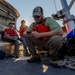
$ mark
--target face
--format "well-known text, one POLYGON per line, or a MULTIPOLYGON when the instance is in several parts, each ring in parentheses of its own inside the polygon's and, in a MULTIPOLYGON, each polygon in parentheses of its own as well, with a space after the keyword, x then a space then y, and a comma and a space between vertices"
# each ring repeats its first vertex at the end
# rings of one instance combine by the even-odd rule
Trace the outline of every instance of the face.
POLYGON ((23 28, 26 24, 26 22, 24 21, 23 22, 22 20, 21 25, 23 28))
POLYGON ((24 20, 23 22, 22 20, 21 24, 25 24, 24 20))
POLYGON ((43 18, 43 16, 42 15, 38 16, 37 15, 32 17, 34 18, 34 19, 36 23, 39 23, 43 18))
POLYGON ((13 25, 11 24, 8 26, 11 28, 13 28, 13 25))

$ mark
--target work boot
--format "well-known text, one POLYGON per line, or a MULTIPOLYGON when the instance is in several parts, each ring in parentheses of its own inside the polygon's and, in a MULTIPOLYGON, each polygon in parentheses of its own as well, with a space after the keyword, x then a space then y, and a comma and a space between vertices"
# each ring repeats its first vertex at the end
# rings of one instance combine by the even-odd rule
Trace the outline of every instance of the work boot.
POLYGON ((25 52, 24 56, 30 56, 32 54, 26 53, 25 52))
POLYGON ((41 62, 41 59, 39 55, 34 55, 29 59, 27 59, 27 62, 30 63, 41 62))

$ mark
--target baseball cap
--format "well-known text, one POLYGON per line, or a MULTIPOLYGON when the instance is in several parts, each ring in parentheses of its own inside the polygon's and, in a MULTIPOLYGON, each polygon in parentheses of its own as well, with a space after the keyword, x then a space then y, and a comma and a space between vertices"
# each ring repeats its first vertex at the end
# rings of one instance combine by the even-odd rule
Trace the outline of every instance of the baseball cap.
POLYGON ((15 24, 10 22, 8 25, 9 27, 9 25, 13 25, 15 24))
POLYGON ((33 12, 33 16, 40 16, 43 12, 43 11, 42 7, 38 6, 34 8, 33 12))

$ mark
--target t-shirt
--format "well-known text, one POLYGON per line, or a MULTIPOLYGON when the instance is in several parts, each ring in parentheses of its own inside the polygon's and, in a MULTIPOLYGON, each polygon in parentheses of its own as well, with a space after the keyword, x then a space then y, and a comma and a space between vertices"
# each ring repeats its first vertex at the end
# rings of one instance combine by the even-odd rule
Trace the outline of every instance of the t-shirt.
POLYGON ((27 27, 24 27, 20 28, 20 32, 19 30, 20 36, 23 36, 24 31, 28 28, 27 27))
POLYGON ((15 30, 16 29, 9 28, 7 28, 3 31, 10 36, 17 36, 17 34, 15 30))
MULTIPOLYGON (((62 30, 62 28, 53 18, 49 17, 47 17, 45 23, 45 25, 49 27, 51 31, 52 30, 62 30)), ((32 24, 27 28, 26 32, 31 32, 33 28, 33 24, 32 24)), ((35 25, 37 25, 36 23, 35 25)))

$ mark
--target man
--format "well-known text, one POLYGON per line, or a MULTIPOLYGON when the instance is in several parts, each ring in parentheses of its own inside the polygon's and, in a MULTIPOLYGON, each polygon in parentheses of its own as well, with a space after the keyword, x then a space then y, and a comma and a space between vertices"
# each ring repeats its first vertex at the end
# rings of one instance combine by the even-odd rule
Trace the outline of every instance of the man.
POLYGON ((19 55, 19 44, 17 39, 17 35, 18 36, 14 27, 14 24, 13 23, 9 23, 8 26, 9 27, 4 30, 4 35, 3 40, 11 43, 14 43, 15 47, 15 50, 14 57, 17 58, 19 57, 18 53, 19 55))
POLYGON ((61 27, 55 20, 50 17, 48 17, 44 18, 44 15, 42 7, 38 6, 34 8, 32 15, 35 21, 35 22, 32 23, 28 28, 25 33, 27 34, 25 34, 26 38, 26 41, 28 46, 28 50, 29 48, 31 55, 32 53, 32 57, 26 61, 30 62, 29 63, 33 62, 37 62, 41 61, 40 57, 36 52, 36 47, 38 47, 42 49, 40 50, 45 50, 49 51, 49 55, 53 58, 54 58, 54 60, 57 55, 58 50, 62 47, 63 41, 63 37, 62 39, 63 32, 61 27))

